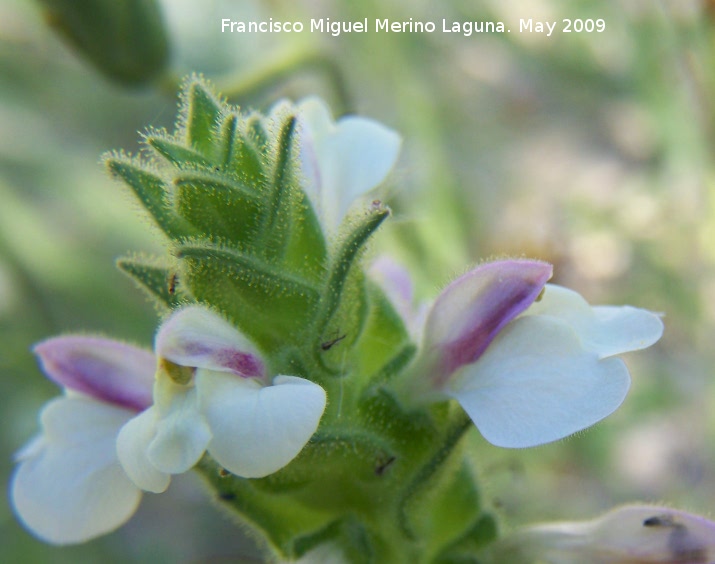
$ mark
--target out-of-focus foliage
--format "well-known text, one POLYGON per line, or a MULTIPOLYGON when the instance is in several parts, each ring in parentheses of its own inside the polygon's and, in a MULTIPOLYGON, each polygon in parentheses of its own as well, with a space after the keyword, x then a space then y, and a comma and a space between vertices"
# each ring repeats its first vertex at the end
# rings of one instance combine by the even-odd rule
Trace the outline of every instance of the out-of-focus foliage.
MULTIPOLYGON (((707 515, 715 492, 715 347, 715 214, 712 155, 715 131, 715 10, 709 2, 681 1, 580 0, 407 2, 403 0, 230 2, 166 1, 163 5, 174 65, 163 81, 167 90, 126 91, 103 78, 44 25, 39 5, 13 0, 0 6, 0 409, 4 424, 0 433, 0 472, 5 480, 12 468, 11 453, 35 432, 37 408, 57 390, 42 378, 29 351, 32 342, 69 330, 101 332, 149 346, 157 319, 151 306, 112 262, 130 249, 154 250, 162 242, 124 188, 105 177, 98 155, 115 147, 136 148, 136 132, 148 125, 170 128, 175 110, 173 76, 202 71, 235 103, 266 107, 281 96, 323 95, 335 105, 377 118, 403 134, 406 142, 399 173, 382 194, 397 213, 376 247, 395 253, 413 269, 423 298, 434 296, 437 288, 481 258, 505 255, 538 257, 555 263, 556 282, 572 286, 594 303, 629 303, 665 313, 666 336, 659 346, 631 363, 634 387, 623 407, 598 427, 561 443, 524 451, 505 451, 490 446, 473 433, 480 457, 475 462, 506 527, 535 520, 587 518, 625 500, 661 501, 707 515), (220 19, 268 20, 327 18, 334 20, 432 20, 496 20, 510 23, 511 34, 341 34, 221 34, 220 19), (604 18, 606 33, 545 35, 517 33, 519 18, 604 18)), ((0 554, 3 560, 28 562, 127 561, 175 562, 250 554, 229 524, 209 508, 190 479, 174 483, 168 495, 146 496, 137 518, 117 533, 84 546, 57 550, 36 541, 16 523, 7 502, 0 509, 0 554)))

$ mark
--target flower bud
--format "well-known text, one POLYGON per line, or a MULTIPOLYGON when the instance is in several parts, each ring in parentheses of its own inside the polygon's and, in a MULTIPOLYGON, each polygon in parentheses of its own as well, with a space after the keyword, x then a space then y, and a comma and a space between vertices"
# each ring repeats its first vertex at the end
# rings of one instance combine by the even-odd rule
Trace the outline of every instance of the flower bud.
POLYGON ((592 521, 555 523, 532 526, 518 531, 492 547, 490 554, 494 562, 509 562, 517 564, 536 562, 546 562, 556 564, 577 562, 584 564, 686 563, 693 564, 714 562, 715 554, 715 523, 693 514, 656 506, 634 506, 622 506, 592 521))
POLYGON ((48 23, 100 71, 106 76, 116 81, 131 85, 143 84, 155 78, 164 70, 168 59, 169 49, 160 9, 155 0, 126 0, 119 2, 112 0, 40 0, 48 23))

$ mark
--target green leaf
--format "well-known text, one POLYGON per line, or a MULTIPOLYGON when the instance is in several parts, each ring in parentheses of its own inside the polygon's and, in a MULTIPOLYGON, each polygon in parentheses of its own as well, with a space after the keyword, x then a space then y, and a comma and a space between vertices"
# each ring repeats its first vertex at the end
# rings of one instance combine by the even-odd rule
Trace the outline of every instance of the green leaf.
POLYGON ((294 157, 293 153, 296 122, 295 116, 287 116, 284 120, 276 140, 275 157, 275 163, 271 175, 271 181, 265 196, 266 204, 261 222, 259 235, 264 253, 268 257, 279 257, 283 256, 289 239, 292 226, 292 205, 294 200, 293 191, 297 183, 292 173, 294 157))
POLYGON ((456 540, 434 559, 435 564, 456 564, 477 563, 481 561, 476 555, 485 547, 498 538, 498 528, 496 520, 493 515, 486 513, 481 513, 474 521, 472 525, 456 540))
POLYGON ((299 190, 295 190, 293 200, 290 230, 283 256, 283 263, 286 269, 293 270, 316 283, 322 282, 325 275, 327 263, 327 252, 326 243, 321 226, 313 209, 307 202, 307 197, 299 190))
POLYGON ((161 266, 137 259, 127 258, 119 258, 116 263, 118 268, 133 279, 144 290, 148 293, 151 298, 158 301, 161 306, 171 309, 186 301, 181 295, 179 276, 176 270, 165 266, 161 266))
POLYGON ((241 521, 258 530, 264 535, 274 550, 278 551, 283 560, 292 558, 294 539, 324 528, 330 521, 332 517, 324 512, 310 508, 289 495, 282 495, 261 491, 255 487, 256 480, 243 479, 226 473, 206 455, 196 467, 217 494, 217 501, 226 508, 241 516, 241 521))
POLYGON ((231 244, 236 247, 248 247, 257 236, 262 207, 260 198, 249 189, 225 175, 221 176, 217 174, 195 172, 180 174, 174 179, 175 189, 174 199, 177 212, 199 230, 200 234, 215 243, 231 244))
POLYGON ((296 557, 301 557, 312 550, 319 549, 322 545, 327 552, 324 554, 318 551, 318 557, 325 561, 332 559, 357 564, 370 564, 376 561, 369 533, 363 524, 352 515, 344 518, 336 520, 317 532, 296 539, 294 552, 296 557), (336 555, 331 550, 339 551, 336 555))
POLYGON ((385 473, 396 459, 394 450, 380 435, 361 429, 331 428, 323 424, 297 457, 287 466, 275 473, 256 481, 256 487, 269 491, 280 492, 292 491, 301 488, 304 494, 311 495, 323 509, 330 508, 338 512, 350 509, 368 513, 372 511, 369 495, 375 485, 385 481, 385 473), (350 476, 349 484, 344 483, 346 476, 350 476))
POLYGON ((380 205, 371 208, 355 225, 341 243, 336 256, 332 260, 325 290, 323 294, 315 324, 316 334, 318 340, 322 339, 326 333, 328 325, 338 309, 343 295, 343 290, 353 265, 370 238, 389 215, 389 209, 380 205))
POLYGON ((261 258, 243 253, 238 250, 200 244, 187 244, 177 247, 177 256, 186 264, 187 278, 186 282, 193 296, 198 300, 218 308, 232 318, 245 333, 260 343, 267 351, 292 343, 301 343, 306 337, 306 331, 314 314, 319 298, 319 289, 306 281, 281 270, 261 258))
POLYGON ((359 341, 351 352, 350 363, 356 372, 368 376, 372 383, 377 383, 378 378, 385 381, 398 373, 414 355, 415 349, 406 330, 402 319, 377 284, 368 280, 366 283, 368 306, 365 320, 359 341))
POLYGON ((110 157, 105 160, 105 165, 111 175, 124 181, 132 190, 152 216, 160 228, 172 239, 177 239, 193 235, 197 231, 182 218, 175 214, 167 202, 166 184, 162 178, 130 160, 116 157, 110 157))

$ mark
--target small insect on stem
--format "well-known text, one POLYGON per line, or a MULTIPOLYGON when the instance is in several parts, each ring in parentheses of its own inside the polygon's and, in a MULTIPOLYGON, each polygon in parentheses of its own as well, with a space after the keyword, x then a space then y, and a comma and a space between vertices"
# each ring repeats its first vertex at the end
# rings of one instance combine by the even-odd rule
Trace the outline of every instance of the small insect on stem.
POLYGON ((346 334, 344 334, 338 337, 322 343, 320 348, 324 351, 326 351, 330 350, 333 346, 341 341, 346 338, 346 334))
POLYGON ((395 462, 396 458, 395 456, 390 456, 385 460, 380 463, 375 469, 375 475, 382 476, 389 467, 395 462))
POLYGON ((178 280, 178 273, 172 273, 169 278, 168 285, 168 290, 169 294, 174 295, 176 291, 176 287, 178 280))
POLYGON ((643 527, 661 527, 670 528, 677 527, 680 525, 674 521, 672 517, 666 514, 667 515, 655 516, 648 518, 643 521, 643 527))
POLYGON ((228 477, 230 474, 230 472, 224 468, 220 468, 218 471, 218 473, 219 477, 224 478, 228 477))

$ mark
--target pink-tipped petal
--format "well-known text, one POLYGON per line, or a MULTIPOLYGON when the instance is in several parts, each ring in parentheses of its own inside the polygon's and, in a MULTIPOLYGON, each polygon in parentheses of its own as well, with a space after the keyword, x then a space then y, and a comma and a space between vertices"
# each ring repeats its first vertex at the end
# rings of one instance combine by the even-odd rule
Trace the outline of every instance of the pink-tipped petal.
POLYGON ((49 378, 63 387, 79 392, 104 402, 136 411, 142 411, 152 404, 152 389, 156 362, 153 354, 140 348, 117 341, 93 337, 75 336, 63 336, 42 341, 34 347, 34 352, 38 356, 42 369, 49 378))
POLYGON ((506 324, 523 312, 534 302, 552 274, 552 265, 534 260, 505 260, 482 265, 454 281, 439 295, 428 314, 424 336, 424 347, 427 354, 436 355, 435 378, 440 379, 438 385, 443 384, 456 369, 476 361, 506 324))
POLYGON ((618 508, 592 521, 550 523, 528 527, 514 533, 491 547, 490 562, 540 562, 594 564, 632 564, 649 563, 673 564, 677 563, 706 564, 715 561, 715 523, 699 516, 663 507, 634 505, 618 508))
POLYGON ((162 325, 156 337, 155 349, 158 356, 165 358, 178 365, 232 373, 239 376, 249 378, 262 378, 265 373, 265 367, 258 351, 252 343, 233 326, 217 314, 206 308, 199 306, 189 306, 173 313, 162 325))

